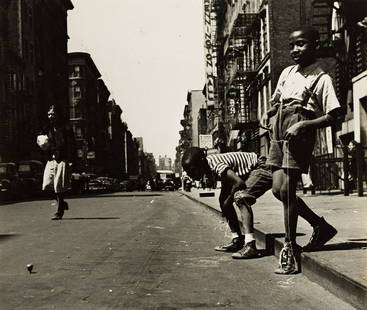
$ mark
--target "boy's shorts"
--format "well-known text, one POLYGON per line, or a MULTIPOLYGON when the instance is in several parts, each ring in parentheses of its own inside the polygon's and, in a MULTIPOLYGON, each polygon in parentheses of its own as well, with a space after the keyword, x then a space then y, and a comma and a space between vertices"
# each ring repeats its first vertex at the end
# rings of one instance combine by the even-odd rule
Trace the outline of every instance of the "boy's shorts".
POLYGON ((251 171, 249 177, 245 181, 246 185, 246 189, 238 191, 234 194, 234 200, 237 205, 240 200, 242 201, 244 200, 248 206, 255 204, 257 198, 261 197, 265 192, 272 188, 272 170, 270 166, 265 164, 261 164, 255 168, 251 171))
POLYGON ((284 140, 284 136, 287 129, 291 127, 292 125, 304 120, 309 120, 315 118, 314 112, 304 109, 298 105, 296 106, 288 106, 279 110, 275 117, 274 121, 269 154, 266 164, 273 166, 274 168, 293 169, 299 170, 303 173, 307 174, 315 142, 316 134, 316 130, 311 130, 290 141, 284 140))

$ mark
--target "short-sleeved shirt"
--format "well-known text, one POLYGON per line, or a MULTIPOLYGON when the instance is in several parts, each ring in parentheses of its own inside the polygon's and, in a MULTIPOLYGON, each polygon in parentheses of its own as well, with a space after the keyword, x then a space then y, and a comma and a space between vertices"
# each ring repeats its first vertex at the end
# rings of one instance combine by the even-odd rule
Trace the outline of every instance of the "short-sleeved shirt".
POLYGON ((236 173, 240 177, 247 175, 257 163, 258 159, 256 153, 248 152, 230 152, 226 153, 207 155, 207 159, 210 169, 220 178, 224 172, 228 169, 230 169, 236 173))
POLYGON ((273 103, 283 102, 284 105, 295 103, 302 103, 304 108, 315 112, 316 116, 319 117, 341 106, 337 98, 331 77, 323 71, 318 60, 316 62, 306 67, 302 68, 298 65, 290 66, 283 70, 280 76, 275 90, 271 99, 273 103), (314 88, 308 101, 304 102, 307 95, 312 87, 314 88), (312 86, 319 76, 319 79, 314 87, 312 86))

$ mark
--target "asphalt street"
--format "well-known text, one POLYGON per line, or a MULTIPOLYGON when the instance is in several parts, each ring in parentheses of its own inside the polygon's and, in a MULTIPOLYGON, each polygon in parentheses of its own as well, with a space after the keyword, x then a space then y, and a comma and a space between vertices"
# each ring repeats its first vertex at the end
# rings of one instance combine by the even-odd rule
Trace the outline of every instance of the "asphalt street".
POLYGON ((214 252, 213 247, 229 240, 226 224, 214 213, 177 192, 154 193, 148 192, 120 193, 68 198, 70 210, 66 212, 63 221, 50 221, 55 208, 50 200, 31 201, 0 205, 0 309, 201 309, 338 309, 338 310, 353 308, 302 275, 280 276, 273 273, 278 263, 272 255, 250 260, 233 260, 229 254, 214 252), (32 274, 27 271, 26 264, 33 264, 32 274))

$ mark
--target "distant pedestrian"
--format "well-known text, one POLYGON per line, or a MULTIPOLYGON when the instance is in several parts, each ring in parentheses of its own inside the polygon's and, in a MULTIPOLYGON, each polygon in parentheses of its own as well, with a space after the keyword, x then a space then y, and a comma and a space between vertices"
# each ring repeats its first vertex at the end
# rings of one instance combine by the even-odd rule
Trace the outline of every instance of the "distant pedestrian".
POLYGON ((70 189, 71 173, 71 166, 75 158, 75 144, 73 132, 70 126, 64 122, 63 122, 55 106, 51 105, 48 111, 48 121, 42 130, 41 135, 38 139, 39 146, 47 153, 47 162, 44 170, 42 190, 50 189, 56 194, 57 210, 51 220, 61 220, 64 214, 64 210, 68 210, 68 205, 64 198, 65 192, 70 189), (41 142, 43 136, 46 143, 41 142))
MULTIPOLYGON (((226 218, 232 234, 232 241, 228 244, 222 245, 215 247, 215 251, 230 252, 236 252, 231 256, 236 259, 248 259, 258 257, 259 253, 257 249, 254 234, 254 223, 253 214, 251 206, 255 204, 256 200, 272 187, 272 174, 271 167, 265 164, 266 158, 263 156, 258 157, 255 153, 241 152, 233 152, 218 154, 214 154, 206 156, 203 150, 196 147, 192 147, 183 154, 182 163, 182 167, 191 178, 196 179, 201 179, 204 175, 213 183, 218 179, 221 181, 221 191, 219 197, 219 204, 222 211, 222 215, 226 218), (234 201, 239 208, 242 222, 241 226, 235 209, 233 205, 234 201)), ((316 249, 325 244, 330 239, 322 239, 319 234, 320 226, 335 230, 324 219, 317 216, 305 203, 301 198, 297 197, 297 201, 301 216, 314 228, 314 232, 309 242, 304 249, 309 251, 316 249)))
MULTIPOLYGON (((316 134, 316 129, 331 125, 336 119, 341 109, 330 76, 324 72, 316 58, 316 53, 319 43, 319 32, 312 27, 303 27, 291 33, 289 38, 290 54, 296 64, 285 68, 279 78, 277 86, 271 99, 271 109, 266 112, 261 120, 261 126, 268 127, 268 119, 274 116, 272 127, 271 144, 267 163, 273 167, 273 183, 272 190, 275 196, 282 201, 284 209, 285 241, 284 246, 280 254, 279 267, 275 272, 279 274, 291 274, 297 272, 296 263, 299 252, 299 247, 296 243, 296 233, 298 212, 297 208, 296 187, 302 173, 307 173, 313 150, 316 134)), ((323 238, 329 238, 336 234, 336 231, 326 229, 320 233, 323 238)))

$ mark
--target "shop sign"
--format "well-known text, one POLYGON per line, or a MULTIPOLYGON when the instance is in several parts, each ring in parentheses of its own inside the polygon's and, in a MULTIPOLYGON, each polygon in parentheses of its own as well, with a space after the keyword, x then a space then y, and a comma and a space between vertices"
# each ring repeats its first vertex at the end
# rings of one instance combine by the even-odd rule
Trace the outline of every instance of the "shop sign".
POLYGON ((213 43, 215 27, 212 23, 212 18, 214 18, 212 15, 212 5, 211 0, 204 0, 204 43, 205 63, 205 67, 206 79, 205 83, 207 106, 214 106, 214 91, 216 75, 217 75, 216 68, 216 52, 213 47, 213 43))
POLYGON ((199 146, 200 148, 211 149, 213 148, 213 142, 212 135, 199 135, 199 146))

